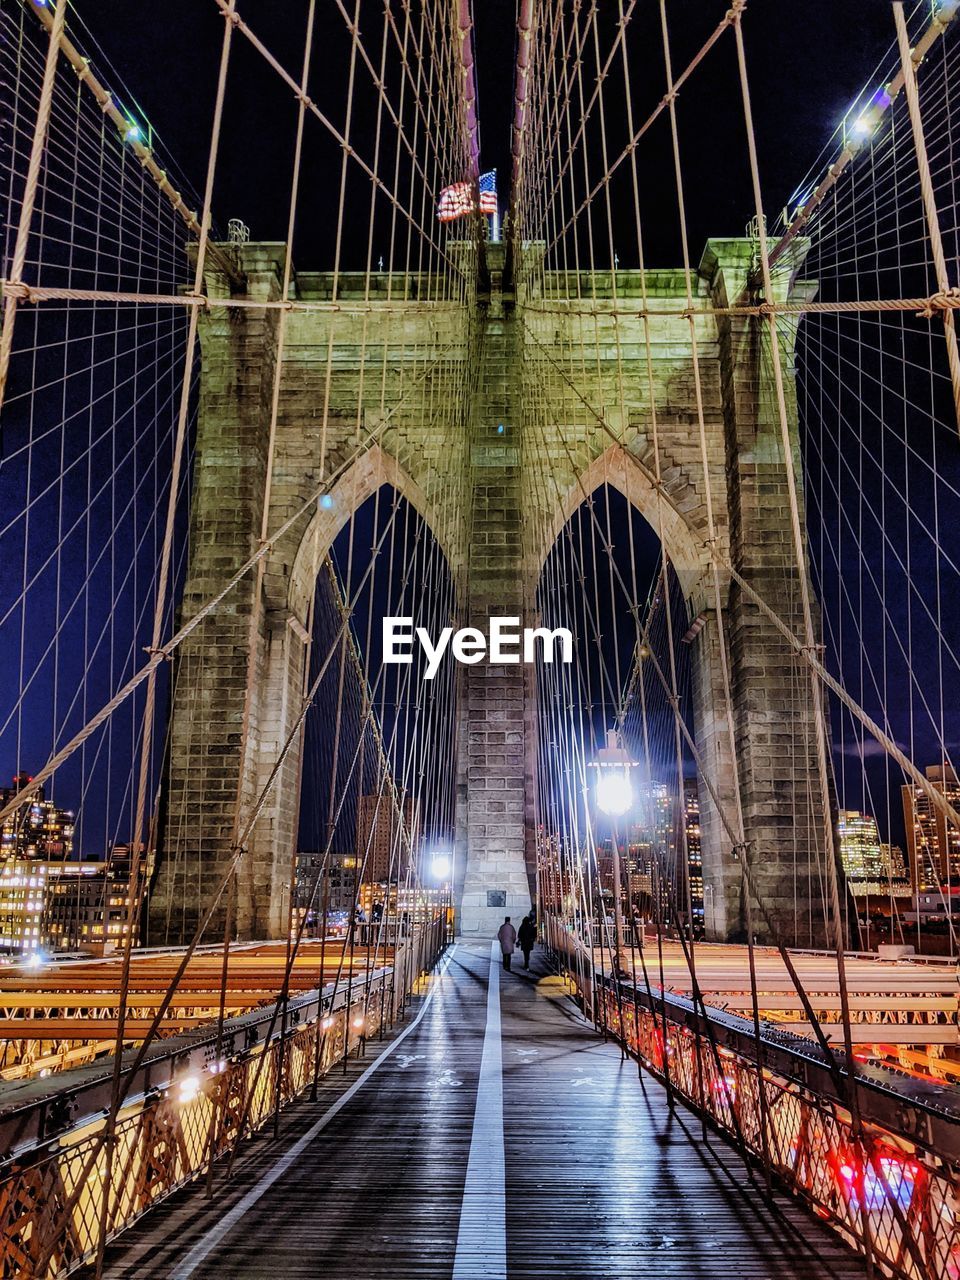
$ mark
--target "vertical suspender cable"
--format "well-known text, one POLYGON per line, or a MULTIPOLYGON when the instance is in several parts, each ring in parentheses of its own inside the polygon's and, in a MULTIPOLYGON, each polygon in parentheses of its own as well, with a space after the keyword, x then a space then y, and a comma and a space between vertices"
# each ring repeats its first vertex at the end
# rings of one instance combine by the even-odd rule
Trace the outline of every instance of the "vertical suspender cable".
POLYGON ((58 57, 66 18, 67 0, 57 0, 46 55, 43 78, 34 128, 17 232, 6 289, 6 302, 0 334, 0 407, 3 403, 11 356, 19 289, 23 283, 23 276, 34 208, 49 124, 58 57))
MULTIPOLYGON (((894 0, 893 9, 906 98, 913 136, 927 229, 939 294, 944 302, 953 291, 950 286, 942 240, 939 218, 927 152, 914 63, 910 47, 902 0, 894 0)), ((945 304, 942 313, 948 362, 958 426, 960 430, 960 362, 954 310, 945 304)))

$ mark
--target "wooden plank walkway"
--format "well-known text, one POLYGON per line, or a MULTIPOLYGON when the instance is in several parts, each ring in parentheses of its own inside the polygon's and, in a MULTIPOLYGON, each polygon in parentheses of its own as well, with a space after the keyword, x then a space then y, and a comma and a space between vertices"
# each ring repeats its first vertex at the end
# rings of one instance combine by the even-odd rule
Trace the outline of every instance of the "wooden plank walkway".
POLYGON ((373 1056, 326 1081, 320 1101, 292 1108, 281 1141, 254 1143, 233 1184, 210 1203, 197 1188, 181 1193, 122 1237, 109 1252, 107 1274, 115 1280, 284 1277, 362 1280, 499 1280, 554 1276, 696 1280, 735 1272, 739 1280, 853 1280, 865 1274, 861 1265, 829 1230, 786 1197, 770 1208, 751 1184, 737 1153, 716 1138, 704 1145, 699 1124, 689 1113, 668 1109, 662 1089, 595 1035, 544 971, 499 973, 501 1034, 494 1044, 486 1031, 490 953, 485 944, 459 944, 414 1028, 394 1037, 372 1073, 363 1078, 373 1056), (483 1262, 464 1251, 461 1213, 466 1202, 482 1212, 463 1211, 490 1248, 483 1262), (463 1197, 469 1159, 471 1191, 463 1197))

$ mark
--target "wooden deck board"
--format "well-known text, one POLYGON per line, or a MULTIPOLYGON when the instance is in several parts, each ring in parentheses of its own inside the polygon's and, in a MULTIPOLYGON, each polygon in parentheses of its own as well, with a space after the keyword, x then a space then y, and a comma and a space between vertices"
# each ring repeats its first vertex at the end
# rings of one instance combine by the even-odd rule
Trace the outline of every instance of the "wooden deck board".
MULTIPOLYGON (((595 1035, 544 972, 502 974, 501 995, 508 1277, 547 1277, 726 1277, 733 1267, 739 1280, 849 1280, 864 1275, 861 1265, 828 1229, 786 1198, 773 1210, 751 1184, 737 1154, 717 1138, 704 1146, 699 1125, 689 1113, 669 1111, 662 1089, 595 1035)), ((272 1187, 229 1230, 192 1275, 243 1280, 324 1276, 325 1280, 448 1280, 452 1274, 463 1188, 472 1132, 484 1030, 489 951, 460 944, 423 1020, 272 1187)), ((273 1165, 283 1150, 327 1109, 344 1080, 337 1072, 317 1104, 301 1103, 287 1114, 288 1133, 278 1146, 263 1140, 253 1146, 236 1183, 210 1206, 195 1189, 179 1195, 125 1235, 110 1251, 108 1273, 114 1280, 178 1275, 178 1262, 273 1165)), ((362 1068, 351 1064, 346 1080, 353 1080, 362 1068)))

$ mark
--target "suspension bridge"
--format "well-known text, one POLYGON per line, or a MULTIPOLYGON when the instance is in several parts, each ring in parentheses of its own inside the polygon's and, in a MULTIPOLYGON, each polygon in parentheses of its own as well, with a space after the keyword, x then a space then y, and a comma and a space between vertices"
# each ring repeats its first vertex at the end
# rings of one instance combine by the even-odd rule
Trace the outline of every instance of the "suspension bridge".
POLYGON ((4 208, 0 400, 0 820, 0 1262, 3 1276, 618 1276, 951 1277, 960 1275, 960 986, 958 982, 960 552, 959 26, 956 0, 887 7, 833 131, 786 159, 771 147, 773 30, 760 5, 518 0, 511 31, 462 0, 310 0, 275 12, 229 0, 131 19, 76 0, 0 0, 0 168, 4 208), (502 961, 504 920, 536 941, 502 961), (494 105, 491 48, 512 74, 494 105))

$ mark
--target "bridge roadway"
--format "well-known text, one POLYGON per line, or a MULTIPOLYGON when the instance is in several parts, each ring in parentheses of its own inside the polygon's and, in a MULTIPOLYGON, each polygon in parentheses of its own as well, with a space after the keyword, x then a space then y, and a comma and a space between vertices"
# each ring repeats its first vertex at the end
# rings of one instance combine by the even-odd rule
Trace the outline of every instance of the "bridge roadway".
MULTIPOLYGON (((908 957, 893 961, 869 954, 848 953, 844 964, 851 1021, 851 1039, 859 1056, 950 1082, 960 1080, 960 991, 955 964, 948 959, 908 957)), ((749 1018, 754 1010, 745 947, 729 944, 700 943, 695 947, 696 980, 706 1003, 749 1018)), ((814 1034, 781 956, 773 947, 756 947, 754 957, 761 1018, 813 1039, 814 1034)), ((827 1039, 842 1044, 840 984, 836 958, 832 953, 791 951, 791 960, 827 1039)), ((677 942, 665 941, 660 949, 649 936, 644 947, 646 979, 638 950, 624 947, 620 968, 659 989, 661 979, 666 990, 692 996, 690 970, 684 950, 677 942)), ((610 955, 596 948, 593 961, 599 972, 609 972, 610 955)))
POLYGON ((739 1280, 853 1279, 866 1273, 836 1235, 788 1198, 768 1205, 735 1151, 715 1137, 705 1141, 698 1121, 680 1108, 670 1113, 663 1090, 596 1035, 535 958, 534 971, 503 974, 484 943, 458 944, 414 1004, 412 1018, 376 1052, 325 1079, 317 1103, 304 1101, 289 1109, 280 1141, 253 1140, 229 1185, 220 1183, 211 1201, 198 1186, 181 1191, 117 1240, 108 1252, 106 1274, 116 1280, 285 1277, 493 1280, 505 1277, 712 1277, 735 1272, 739 1280))

